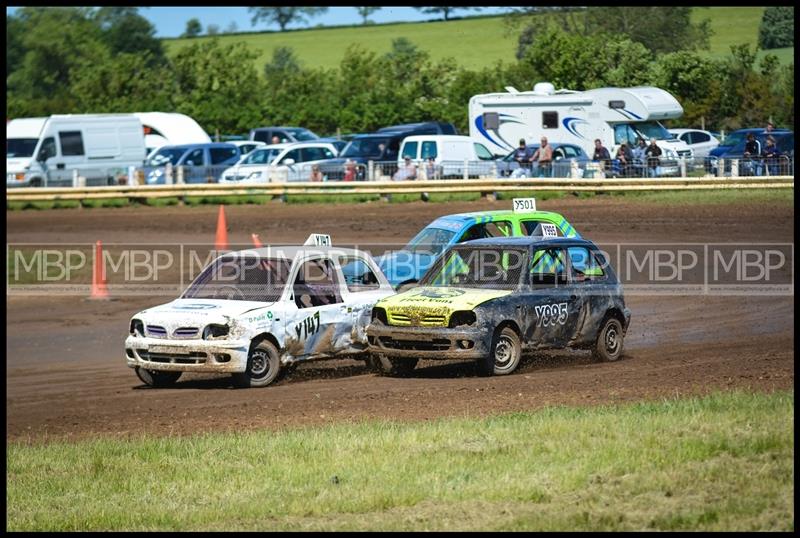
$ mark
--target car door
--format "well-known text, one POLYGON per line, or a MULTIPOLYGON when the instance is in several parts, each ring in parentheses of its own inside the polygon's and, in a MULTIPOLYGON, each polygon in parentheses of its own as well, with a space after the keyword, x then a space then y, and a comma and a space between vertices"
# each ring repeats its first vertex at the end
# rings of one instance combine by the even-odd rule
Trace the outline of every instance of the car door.
POLYGON ((350 332, 352 325, 352 313, 344 301, 341 286, 341 278, 331 259, 323 256, 311 257, 300 263, 293 277, 291 302, 287 306, 285 321, 285 346, 288 353, 296 358, 309 359, 331 356, 347 350, 351 345, 350 332))
POLYGON ((615 305, 614 300, 617 293, 616 283, 610 279, 606 267, 607 261, 603 258, 598 256, 596 252, 582 246, 567 247, 570 277, 573 294, 578 296, 583 310, 578 319, 574 337, 576 344, 591 344, 596 338, 606 312, 615 305))
MULTIPOLYGON (((205 182, 205 176, 204 172, 205 168, 205 153, 203 147, 189 150, 179 163, 180 165, 184 166, 184 181, 187 183, 201 183, 205 182)), ((176 175, 176 170, 172 172, 176 175)))
POLYGON ((585 308, 585 297, 576 291, 574 283, 569 277, 565 249, 558 247, 547 247, 534 250, 529 264, 530 294, 525 302, 527 326, 524 330, 524 340, 534 348, 561 348, 570 344, 582 322, 585 308))
POLYGON ((380 281, 376 275, 376 271, 364 257, 357 255, 348 255, 339 257, 337 269, 340 273, 346 288, 346 295, 345 300, 350 318, 349 327, 343 327, 342 330, 349 330, 351 335, 350 348, 355 351, 365 349, 367 344, 366 329, 370 322, 372 308, 377 301, 386 294, 381 290, 380 281))
POLYGON ((220 176, 225 169, 237 162, 240 155, 239 149, 235 146, 230 146, 212 147, 208 149, 209 157, 209 164, 206 173, 206 177, 210 178, 214 181, 218 181, 220 176))

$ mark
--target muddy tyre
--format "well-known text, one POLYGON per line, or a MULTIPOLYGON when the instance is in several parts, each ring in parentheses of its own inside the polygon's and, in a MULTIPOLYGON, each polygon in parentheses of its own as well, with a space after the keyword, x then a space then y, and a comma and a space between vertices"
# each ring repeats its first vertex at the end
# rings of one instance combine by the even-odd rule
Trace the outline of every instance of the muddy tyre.
POLYGON ((281 368, 278 350, 270 341, 264 340, 253 346, 248 357, 246 371, 241 373, 235 373, 232 375, 235 385, 242 388, 259 387, 263 387, 268 385, 274 381, 279 375, 281 368))
POLYGON ((177 371, 162 371, 150 370, 139 367, 135 367, 135 371, 137 376, 142 382, 151 387, 162 388, 172 386, 181 376, 183 372, 177 371))
POLYGON ((396 377, 404 377, 410 375, 416 366, 419 359, 415 358, 394 358, 383 355, 374 355, 371 359, 374 369, 381 375, 396 377))
POLYGON ((510 327, 505 327, 500 330, 495 332, 492 341, 489 354, 485 357, 478 360, 477 365, 478 374, 485 377, 493 375, 507 375, 513 373, 519 365, 521 357, 521 343, 516 331, 510 327))
POLYGON ((621 322, 617 319, 613 317, 609 317, 603 323, 597 337, 593 351, 594 358, 598 361, 609 362, 618 360, 622 355, 624 334, 621 322))

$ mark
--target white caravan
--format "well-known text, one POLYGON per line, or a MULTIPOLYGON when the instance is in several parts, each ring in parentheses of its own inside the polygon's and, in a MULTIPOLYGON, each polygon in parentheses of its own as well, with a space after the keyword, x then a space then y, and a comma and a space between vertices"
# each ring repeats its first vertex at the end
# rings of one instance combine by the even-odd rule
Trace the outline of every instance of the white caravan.
POLYGON ((194 119, 186 115, 178 113, 150 112, 138 112, 133 114, 139 118, 144 128, 146 151, 146 155, 150 155, 152 151, 166 145, 201 144, 212 143, 211 138, 194 119))
MULTIPOLYGON (((584 91, 556 90, 552 84, 544 82, 535 84, 533 91, 521 92, 512 87, 506 87, 507 92, 474 95, 469 102, 469 122, 470 136, 497 154, 505 156, 517 147, 521 138, 528 143, 538 143, 543 135, 550 141, 580 145, 589 156, 594 154, 595 139, 600 139, 613 158, 620 144, 624 142, 634 145, 638 136, 648 140, 654 137, 662 151, 662 161, 692 157, 692 151, 687 144, 673 136, 659 121, 682 117, 683 108, 671 94, 659 88, 642 86, 629 88, 601 88, 584 91)), ((677 166, 667 166, 661 173, 677 173, 677 166)))
POLYGON ((85 114, 81 115, 55 115, 48 117, 15 119, 7 122, 7 187, 72 185, 74 171, 86 179, 86 185, 103 185, 116 183, 118 177, 128 176, 128 166, 142 167, 144 158, 145 147, 142 123, 134 114, 85 114))

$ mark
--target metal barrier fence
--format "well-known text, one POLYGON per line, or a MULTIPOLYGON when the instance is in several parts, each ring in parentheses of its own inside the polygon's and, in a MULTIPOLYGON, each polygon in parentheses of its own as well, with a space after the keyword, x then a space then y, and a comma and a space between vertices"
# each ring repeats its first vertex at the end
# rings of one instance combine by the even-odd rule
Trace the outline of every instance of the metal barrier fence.
MULTIPOLYGON (((677 161, 661 161, 656 168, 637 162, 622 164, 616 159, 605 162, 572 159, 555 161, 545 168, 534 164, 522 168, 516 163, 502 160, 484 161, 443 161, 438 163, 422 161, 399 164, 395 161, 358 163, 352 162, 318 162, 273 166, 183 166, 80 169, 67 170, 51 175, 38 182, 37 187, 73 187, 125 186, 140 187, 166 185, 220 184, 220 186, 249 186, 263 184, 347 182, 389 182, 455 180, 548 179, 595 180, 650 178, 666 180, 673 178, 710 177, 726 178, 777 177, 785 178, 794 176, 794 157, 783 156, 773 159, 748 158, 744 159, 681 159, 677 161)), ((9 192, 32 186, 22 174, 9 173, 6 178, 9 192)))

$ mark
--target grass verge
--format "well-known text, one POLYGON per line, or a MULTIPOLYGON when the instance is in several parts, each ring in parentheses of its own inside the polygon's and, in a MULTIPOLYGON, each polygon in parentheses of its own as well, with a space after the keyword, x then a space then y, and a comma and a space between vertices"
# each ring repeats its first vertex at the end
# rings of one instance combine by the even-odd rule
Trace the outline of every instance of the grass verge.
POLYGON ((694 398, 591 408, 550 408, 534 413, 517 413, 477 420, 449 419, 407 424, 378 421, 271 432, 212 434, 183 438, 149 438, 37 444, 12 442, 7 445, 7 530, 366 530, 684 530, 793 530, 793 393, 763 394, 729 392, 694 398))
POLYGON ((633 201, 640 202, 666 204, 724 204, 747 203, 784 203, 788 205, 794 205, 794 189, 755 189, 739 190, 719 189, 699 191, 687 191, 683 190, 671 191, 631 191, 610 193, 615 197, 622 197, 633 201))

